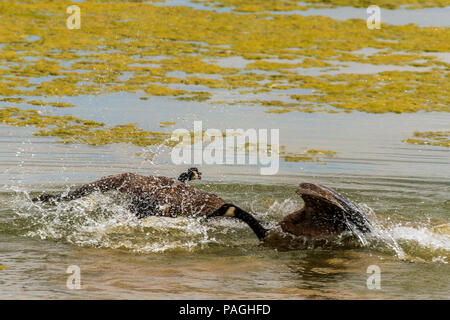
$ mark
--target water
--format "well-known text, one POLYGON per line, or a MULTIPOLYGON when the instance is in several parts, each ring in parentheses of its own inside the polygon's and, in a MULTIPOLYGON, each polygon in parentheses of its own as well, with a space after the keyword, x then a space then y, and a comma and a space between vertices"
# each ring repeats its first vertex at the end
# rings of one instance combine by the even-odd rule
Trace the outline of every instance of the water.
MULTIPOLYGON (((388 9, 381 7, 381 22, 394 25, 403 25, 413 23, 423 27, 431 26, 444 27, 449 27, 448 17, 450 13, 450 7, 436 8, 425 8, 413 10, 401 9, 388 9)), ((333 8, 284 11, 270 11, 271 14, 281 14, 304 15, 309 16, 316 15, 325 16, 340 20, 355 19, 361 19, 365 20, 368 16, 366 8, 360 8, 345 6, 333 8)), ((237 12, 228 7, 224 7, 218 8, 207 6, 201 3, 194 3, 188 0, 166 0, 164 3, 158 4, 168 6, 187 6, 199 10, 213 10, 217 12, 237 12)), ((308 3, 303 2, 299 2, 300 5, 308 5, 308 3)), ((242 14, 251 14, 253 13, 239 12, 242 14)), ((153 3, 157 5, 158 3, 153 3)))
POLYGON ((376 233, 367 240, 367 245, 348 246, 337 243, 321 248, 302 248, 286 251, 260 244, 247 226, 227 219, 208 223, 187 218, 150 218, 140 222, 129 213, 127 199, 116 194, 99 194, 55 206, 43 206, 32 203, 29 198, 43 192, 62 192, 106 175, 130 171, 146 175, 157 174, 174 177, 187 168, 171 165, 169 152, 161 147, 156 159, 148 160, 135 154, 156 149, 124 145, 97 146, 56 144, 51 138, 33 136, 34 129, 0 126, 0 265, 6 266, 0 273, 0 298, 134 298, 138 299, 157 298, 252 298, 297 299, 340 298, 415 299, 449 299, 450 253, 450 163, 449 150, 441 147, 409 145, 402 143, 415 131, 446 130, 450 119, 448 113, 370 114, 355 112, 350 114, 296 113, 270 115, 258 107, 211 105, 195 102, 181 102, 165 97, 153 97, 147 101, 139 100, 139 94, 122 94, 68 97, 64 101, 76 104, 76 108, 51 110, 55 114, 70 114, 112 124, 135 122, 145 129, 162 130, 154 124, 169 120, 178 122, 171 130, 180 127, 192 130, 194 120, 202 120, 204 128, 280 128, 280 143, 291 149, 302 147, 337 151, 338 155, 324 164, 311 162, 282 162, 276 176, 260 176, 258 166, 200 166, 204 179, 194 185, 212 192, 252 212, 272 227, 287 214, 301 207, 303 203, 294 192, 301 181, 317 182, 336 189, 365 209, 376 226, 376 233), (66 270, 72 264, 81 268, 82 290, 68 290, 66 270), (366 284, 370 264, 381 268, 382 290, 368 290, 366 284), (123 113, 125 102, 129 112, 123 113))
MULTIPOLYGON (((434 26, 441 27, 447 27, 450 25, 448 19, 450 12, 450 7, 436 8, 425 8, 416 10, 398 9, 393 10, 384 8, 381 5, 380 10, 381 22, 394 25, 404 25, 412 23, 424 27, 434 26)), ((366 8, 361 8, 347 7, 342 7, 325 9, 310 9, 302 11, 271 12, 275 14, 287 14, 312 15, 318 15, 331 17, 331 18, 340 20, 355 19, 361 19, 365 20, 368 16, 366 8)))
MULTIPOLYGON (((172 166, 167 148, 142 148, 128 145, 90 146, 60 144, 50 138, 33 136, 34 129, 0 125, 0 299, 24 298, 57 299, 121 298, 126 299, 259 299, 449 299, 450 285, 450 156, 448 148, 404 144, 403 140, 411 137, 414 131, 448 130, 449 113, 373 114, 354 112, 350 114, 306 113, 268 114, 260 107, 238 106, 179 101, 166 97, 154 97, 142 102, 140 94, 117 93, 108 95, 65 97, 57 101, 74 103, 77 108, 51 109, 53 115, 69 114, 113 125, 132 122, 147 130, 193 129, 193 120, 202 120, 204 128, 280 128, 280 143, 295 152, 300 147, 335 151, 339 154, 323 163, 307 162, 282 162, 276 176, 260 176, 258 166, 200 166, 204 180, 192 183, 197 187, 214 193, 253 213, 269 227, 273 227, 285 216, 304 205, 294 192, 301 181, 317 182, 335 189, 359 205, 368 215, 376 227, 374 233, 364 238, 362 243, 345 243, 338 240, 323 246, 306 246, 285 250, 262 244, 245 224, 229 219, 207 221, 190 218, 172 218, 152 217, 138 221, 128 210, 129 199, 116 193, 98 194, 53 206, 34 203, 29 199, 43 192, 63 192, 106 175, 132 171, 145 175, 156 174, 175 177, 188 166, 172 166), (81 290, 68 290, 66 269, 72 265, 80 266, 81 273, 81 290), (370 265, 380 266, 381 274, 381 290, 368 290, 366 282, 370 265), (169 129, 160 129, 158 123, 162 121, 175 121, 177 125, 169 129), (151 160, 135 154, 156 151, 157 157, 151 160)), ((447 26, 448 7, 443 9, 403 10, 382 10, 382 21, 394 24, 416 23, 420 25, 447 26)), ((346 8, 311 10, 294 13, 330 15, 335 19, 365 18, 365 9, 346 8)), ((364 73, 398 69, 398 66, 374 66, 348 63, 349 67, 341 72, 364 73)), ((229 58, 218 63, 245 66, 245 59, 229 58)), ((211 8, 182 1, 169 1, 165 5, 189 5, 206 10, 211 8)), ((233 91, 214 91, 220 99, 233 99, 233 91)), ((271 95, 259 94, 257 99, 274 99, 271 95)), ((22 104, 25 108, 46 109, 22 104)), ((448 52, 440 57, 448 60, 448 52)))
MULTIPOLYGON (((252 175, 242 172, 241 176, 231 176, 226 179, 208 178, 194 184, 198 187, 213 192, 253 212, 269 226, 273 226, 286 214, 302 206, 302 201, 294 194, 296 181, 317 181, 335 188, 364 208, 376 226, 376 234, 368 238, 368 245, 342 245, 338 243, 312 249, 304 248, 286 251, 260 244, 246 225, 227 219, 209 222, 188 218, 168 218, 154 217, 138 220, 128 212, 128 199, 114 193, 105 195, 96 193, 88 197, 54 206, 31 203, 30 198, 43 190, 66 191, 66 184, 33 183, 4 186, 1 193, 0 232, 1 264, 7 267, 1 271, 1 298, 169 298, 272 298, 295 299, 324 298, 448 298, 450 269, 447 262, 450 249, 450 226, 448 218, 450 184, 445 179, 385 178, 372 176, 330 175, 289 175, 272 179, 270 183, 251 183, 252 175), (66 288, 67 275, 64 270, 70 265, 79 265, 82 275, 82 290, 73 291, 66 288), (382 291, 371 291, 366 288, 367 268, 371 265, 378 265, 382 272, 382 291)), ((167 175, 175 175, 175 170, 166 168, 167 175)), ((92 173, 83 175, 87 179, 92 173)))

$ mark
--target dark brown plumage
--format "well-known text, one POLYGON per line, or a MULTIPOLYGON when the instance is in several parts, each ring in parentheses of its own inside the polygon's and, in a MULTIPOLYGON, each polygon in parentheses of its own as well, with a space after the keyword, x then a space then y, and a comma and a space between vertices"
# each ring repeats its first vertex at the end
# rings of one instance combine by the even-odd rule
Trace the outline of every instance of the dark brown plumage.
POLYGON ((54 195, 44 194, 33 199, 33 201, 66 201, 76 199, 87 195, 95 191, 104 192, 115 190, 130 195, 132 199, 131 211, 133 212, 140 218, 150 215, 177 216, 181 215, 188 216, 207 215, 217 210, 225 203, 222 199, 215 195, 198 189, 175 179, 162 176, 144 176, 131 173, 125 173, 123 174, 113 175, 85 185, 65 195, 54 195))

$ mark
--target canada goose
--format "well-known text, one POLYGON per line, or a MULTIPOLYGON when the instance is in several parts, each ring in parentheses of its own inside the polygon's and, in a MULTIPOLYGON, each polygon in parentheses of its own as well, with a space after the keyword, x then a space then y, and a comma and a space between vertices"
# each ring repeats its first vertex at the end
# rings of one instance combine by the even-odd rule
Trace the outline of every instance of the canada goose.
POLYGON ((318 184, 308 183, 301 183, 300 188, 295 192, 303 198, 305 204, 303 208, 284 217, 275 228, 269 229, 264 228, 258 220, 250 214, 242 209, 232 204, 225 204, 215 212, 209 215, 208 218, 218 216, 233 217, 241 220, 249 225, 256 235, 261 241, 270 242, 271 240, 275 242, 288 235, 310 239, 323 237, 336 236, 346 231, 350 231, 355 236, 363 242, 362 234, 370 232, 373 230, 372 224, 364 213, 353 203, 335 191, 327 187, 318 184))
POLYGON ((130 209, 139 219, 151 215, 174 216, 182 215, 186 216, 207 215, 218 210, 221 206, 225 204, 225 201, 215 195, 185 184, 184 181, 189 180, 201 179, 201 174, 197 168, 190 168, 188 171, 180 175, 177 180, 162 176, 146 176, 129 173, 125 173, 106 177, 88 184, 84 185, 77 189, 66 194, 58 195, 44 194, 32 199, 34 201, 54 202, 59 201, 67 201, 76 199, 87 195, 95 191, 104 192, 112 190, 116 190, 131 196, 132 198, 130 209))

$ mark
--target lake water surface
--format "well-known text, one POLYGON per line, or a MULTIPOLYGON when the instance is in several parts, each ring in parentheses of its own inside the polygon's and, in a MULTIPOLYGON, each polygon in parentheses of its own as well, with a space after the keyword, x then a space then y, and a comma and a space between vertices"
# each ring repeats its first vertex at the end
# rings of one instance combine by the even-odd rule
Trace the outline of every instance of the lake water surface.
MULTIPOLYGON (((321 247, 280 250, 261 244, 245 224, 227 219, 205 222, 199 219, 150 217, 139 221, 129 212, 127 199, 117 194, 96 194, 66 203, 47 205, 30 202, 32 197, 43 192, 62 192, 106 175, 127 172, 175 177, 190 165, 176 166, 171 163, 169 152, 163 148, 143 148, 127 145, 91 146, 57 143, 52 138, 32 136, 35 129, 0 125, 0 266, 0 299, 115 299, 450 299, 450 153, 449 148, 406 144, 402 141, 411 137, 414 131, 448 130, 450 114, 437 112, 405 114, 331 113, 305 113, 267 114, 263 108, 181 101, 166 97, 153 97, 143 102, 138 94, 118 93, 109 95, 68 97, 60 100, 76 104, 76 108, 51 110, 53 114, 68 114, 114 125, 132 122, 145 129, 158 130, 158 122, 170 120, 178 122, 174 128, 193 129, 193 121, 203 121, 203 128, 279 128, 280 143, 291 149, 301 147, 336 151, 336 156, 321 162, 281 162, 278 175, 261 177, 258 166, 242 165, 199 165, 204 180, 191 183, 197 187, 214 193, 244 208, 271 226, 304 204, 294 192, 300 182, 317 182, 336 189, 364 209, 376 226, 376 233, 368 237, 368 245, 344 245, 337 242, 321 247), (81 290, 67 289, 67 268, 72 265, 80 266, 81 274, 81 290), (381 290, 369 290, 367 286, 368 268, 373 264, 381 269, 381 290), (158 156, 151 161, 135 154, 154 150, 158 156)), ((430 20, 419 14, 402 13, 404 24, 418 16, 417 24, 429 25, 430 20)), ((340 8, 348 14, 345 19, 354 17, 354 9, 340 8)), ((438 26, 448 26, 448 19, 439 18, 438 26)), ((320 11, 309 10, 304 14, 327 14, 320 11)), ((422 11, 436 14, 438 9, 422 11)), ((217 92, 228 97, 229 91, 217 92)))

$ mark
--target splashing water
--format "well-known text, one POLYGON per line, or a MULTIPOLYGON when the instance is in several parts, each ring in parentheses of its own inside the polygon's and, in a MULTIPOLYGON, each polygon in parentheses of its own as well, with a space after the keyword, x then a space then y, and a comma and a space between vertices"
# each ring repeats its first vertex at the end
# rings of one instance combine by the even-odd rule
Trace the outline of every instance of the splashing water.
MULTIPOLYGON (((205 248, 210 244, 217 243, 214 233, 218 231, 224 235, 239 223, 225 219, 219 223, 206 223, 200 218, 176 217, 148 217, 139 221, 128 209, 129 201, 123 196, 115 193, 111 196, 98 193, 94 193, 86 197, 67 202, 62 202, 52 205, 31 202, 29 194, 21 190, 10 203, 14 209, 14 217, 8 231, 26 237, 38 238, 44 240, 57 240, 80 246, 119 249, 128 249, 134 252, 142 253, 151 252, 163 252, 169 250, 191 250, 205 248)), ((240 226, 242 230, 246 226, 240 226)))
MULTIPOLYGON (((179 251, 208 250, 218 246, 247 248, 254 245, 256 240, 246 225, 234 219, 221 219, 207 222, 198 218, 179 217, 175 218, 165 217, 150 217, 140 220, 133 216, 128 209, 129 199, 119 194, 108 195, 96 193, 84 198, 52 205, 31 202, 28 192, 15 188, 16 193, 9 203, 15 213, 9 220, 8 232, 23 236, 45 240, 56 240, 83 247, 93 247, 115 249, 124 249, 139 253, 155 253, 169 251, 179 251)), ((386 226, 367 204, 359 204, 361 209, 373 223, 374 231, 369 234, 360 234, 354 231, 359 237, 360 246, 383 252, 390 251, 400 259, 419 259, 440 263, 447 263, 447 257, 450 250, 450 235, 447 224, 435 229, 425 226, 407 226, 400 224, 391 224, 386 226)), ((257 216, 265 221, 266 225, 271 228, 286 214, 298 209, 302 204, 296 199, 275 200, 265 209, 257 205, 255 199, 251 199, 248 203, 257 216)), ((333 246, 345 246, 344 236, 334 241, 333 246)))

